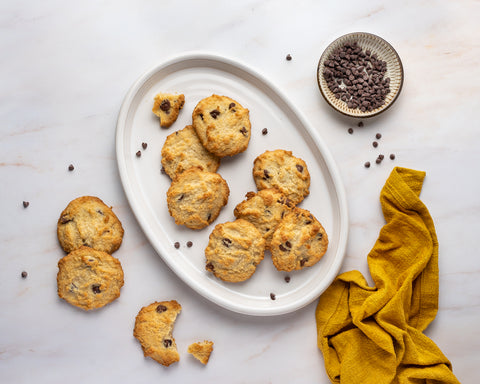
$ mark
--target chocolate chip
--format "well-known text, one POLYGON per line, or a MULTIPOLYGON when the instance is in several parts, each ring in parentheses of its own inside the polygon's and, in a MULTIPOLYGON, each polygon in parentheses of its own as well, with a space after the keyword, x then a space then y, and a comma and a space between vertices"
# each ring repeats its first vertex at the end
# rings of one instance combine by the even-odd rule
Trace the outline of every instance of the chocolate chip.
POLYGON ((313 221, 309 220, 305 222, 305 225, 308 225, 312 223, 312 222, 313 221))
POLYGON ((285 252, 289 250, 283 246, 285 245, 281 244, 280 243, 279 248, 280 250, 284 252, 285 252))
POLYGON ((136 154, 137 157, 141 157, 141 151, 137 151, 136 154))
POLYGON ((175 242, 174 245, 175 248, 178 249, 180 248, 180 243, 179 242, 175 242))
POLYGON ((240 128, 240 132, 245 136, 247 136, 247 129, 244 127, 243 126, 241 130, 240 128))
POLYGON ((275 300, 276 299, 276 295, 274 293, 270 293, 270 296, 271 300, 275 300))
POLYGON ((189 241, 186 243, 187 247, 190 247, 188 248, 192 247, 193 244, 192 241, 189 241))
POLYGON ((100 286, 100 284, 93 284, 91 287, 93 292, 96 294, 97 294, 101 293, 100 286))
POLYGON ((262 134, 265 135, 269 132, 268 131, 267 128, 263 128, 262 130, 262 134))
POLYGON ((222 241, 223 245, 228 248, 232 243, 232 240, 227 238, 223 238, 222 241))
POLYGON ((206 264, 206 269, 212 271, 214 271, 214 267, 212 263, 210 262, 206 264))
POLYGON ((102 212, 100 209, 97 209, 96 212, 101 215, 104 216, 103 210, 102 212))
POLYGON ((292 247, 291 243, 288 241, 286 241, 285 245, 286 247, 291 249, 292 247))
POLYGON ((321 239, 322 241, 323 235, 322 233, 318 233, 317 236, 317 237, 320 241, 321 239))
POLYGON ((381 161, 382 160, 384 159, 384 155, 383 154, 379 154, 378 157, 381 161))
POLYGON ((169 113, 169 111, 171 107, 170 101, 166 99, 161 102, 160 107, 161 110, 167 113, 169 113))
POLYGON ((366 167, 364 168, 369 168, 371 164, 369 163, 371 162, 365 162, 364 166, 366 167))
POLYGON ((172 340, 168 339, 165 339, 163 342, 163 344, 165 348, 170 348, 168 347, 172 346, 172 340))
POLYGON ((374 141, 373 143, 372 141, 372 144, 374 148, 378 147, 378 142, 374 141))
POLYGON ((212 118, 216 119, 220 113, 220 111, 219 111, 215 109, 216 110, 212 110, 210 113, 210 114, 212 117, 212 118))
POLYGON ((148 144, 146 142, 142 142, 142 148, 145 150, 147 148, 148 144))
POLYGON ((296 167, 299 172, 303 172, 303 166, 298 164, 297 163, 296 167))
POLYGON ((348 131, 349 134, 353 134, 354 131, 353 128, 349 128, 348 131))
POLYGON ((236 104, 232 102, 233 103, 230 103, 228 108, 230 109, 234 108, 236 104))
POLYGON ((291 61, 292 60, 292 56, 289 54, 287 54, 286 59, 287 61, 291 61))
POLYGON ((285 276, 284 281, 285 279, 285 282, 289 283, 291 279, 290 276, 285 276))
POLYGON ((379 158, 376 159, 376 164, 380 164, 382 160, 379 158))
POLYGON ((29 206, 29 202, 27 201, 23 201, 23 207, 26 208, 29 206))
POLYGON ((300 266, 303 267, 308 260, 309 259, 301 259, 300 262, 300 266))
POLYGON ((377 133, 375 137, 377 138, 375 139, 379 139, 383 136, 379 133, 377 133))
POLYGON ((204 120, 204 115, 201 113, 199 113, 199 115, 202 121, 204 120))
POLYGON ((162 313, 166 311, 167 311, 168 308, 164 305, 160 304, 156 307, 156 312, 158 313, 162 313))
POLYGON ((393 160, 395 159, 395 154, 390 154, 390 159, 393 160))
POLYGON ((179 201, 183 200, 184 196, 184 194, 182 194, 178 197, 177 201, 179 201))
POLYGON ((73 171, 74 169, 74 167, 71 163, 68 167, 69 172, 70 171, 73 171))
POLYGON ((60 222, 61 224, 65 224, 73 220, 67 216, 69 215, 62 215, 60 218, 60 222))
POLYGON ((207 221, 211 221, 210 220, 212 216, 212 215, 210 212, 207 217, 207 221))
POLYGON ((359 121, 357 125, 359 126, 357 127, 363 127, 364 125, 365 124, 361 121, 360 122, 359 121))
POLYGON ((28 275, 28 273, 26 271, 22 271, 21 273, 21 277, 25 279, 28 275))
POLYGON ((270 178, 269 171, 265 169, 264 170, 264 179, 266 179, 270 178))
POLYGON ((163 166, 161 168, 161 172, 162 174, 166 174, 166 172, 163 166))

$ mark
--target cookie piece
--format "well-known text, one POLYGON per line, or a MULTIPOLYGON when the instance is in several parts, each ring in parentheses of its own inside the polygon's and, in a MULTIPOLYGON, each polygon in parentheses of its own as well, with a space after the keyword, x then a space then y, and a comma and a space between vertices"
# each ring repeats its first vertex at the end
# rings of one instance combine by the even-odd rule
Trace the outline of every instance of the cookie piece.
POLYGON ((184 128, 169 135, 166 139, 161 152, 162 158, 161 162, 165 171, 172 180, 176 174, 181 173, 187 169, 195 166, 201 168, 206 171, 212 172, 216 172, 220 164, 220 158, 209 152, 202 145, 193 127, 189 125, 184 128))
POLYGON ((243 107, 236 101, 226 96, 220 96, 215 94, 200 101, 195 108, 192 115, 192 123, 204 147, 210 152, 220 157, 231 156, 242 152, 246 150, 248 146, 251 134, 251 124, 249 118, 249 110, 243 107))
POLYGON ((217 218, 221 210, 228 203, 229 189, 227 183, 219 174, 212 172, 207 172, 197 167, 193 167, 176 176, 173 180, 167 192, 167 202, 170 215, 174 218, 176 224, 185 226, 192 229, 201 229, 207 226, 217 218))
POLYGON ((265 241, 261 234, 254 225, 247 221, 242 219, 237 220, 216 225, 209 237, 209 242, 205 251, 206 259, 206 270, 211 272, 217 277, 224 281, 231 282, 239 282, 244 281, 251 277, 255 271, 257 266, 264 259, 265 241))
POLYGON ((70 252, 83 246, 87 246, 111 254, 119 248, 123 239, 124 230, 121 223, 110 207, 104 204, 102 200, 97 197, 89 196, 84 196, 72 200, 63 211, 60 216, 57 223, 57 236, 61 246, 66 252, 70 252))
POLYGON ((204 342, 199 342, 191 344, 188 348, 188 353, 192 354, 195 358, 205 365, 208 363, 211 353, 213 350, 213 342, 209 341, 202 341, 204 342))
POLYGON ((266 249, 270 249, 271 238, 276 228, 285 214, 289 212, 293 207, 293 203, 278 190, 274 188, 262 189, 258 193, 250 192, 246 194, 247 199, 237 205, 234 210, 234 214, 236 218, 244 219, 255 225, 266 241, 266 249))
POLYGON ((151 358, 164 366, 168 366, 173 363, 177 362, 180 358, 175 340, 172 335, 175 321, 182 308, 180 304, 174 300, 169 301, 155 302, 141 309, 136 317, 133 335, 138 339, 141 345, 145 356, 151 358))
POLYGON ((320 260, 327 250, 328 246, 328 237, 323 227, 317 219, 307 210, 296 207, 284 217, 273 234, 271 245, 272 260, 278 271, 286 271, 299 270, 313 265, 320 260))
POLYGON ((73 251, 59 260, 58 265, 57 284, 59 297, 65 300, 69 303, 85 310, 89 310, 102 307, 116 299, 120 296, 120 290, 124 283, 124 275, 122 267, 119 260, 104 252, 100 251, 84 246, 78 249, 73 251))
POLYGON ((273 151, 266 151, 254 160, 253 174, 254 180, 258 190, 269 188, 277 188, 296 205, 302 201, 309 194, 310 180, 310 175, 306 164, 303 160, 292 155, 291 151, 278 149, 273 151))
POLYGON ((160 118, 160 126, 166 128, 170 127, 177 119, 180 111, 183 107, 185 102, 185 98, 183 94, 179 94, 159 93, 154 98, 154 104, 152 110, 154 114, 160 118))

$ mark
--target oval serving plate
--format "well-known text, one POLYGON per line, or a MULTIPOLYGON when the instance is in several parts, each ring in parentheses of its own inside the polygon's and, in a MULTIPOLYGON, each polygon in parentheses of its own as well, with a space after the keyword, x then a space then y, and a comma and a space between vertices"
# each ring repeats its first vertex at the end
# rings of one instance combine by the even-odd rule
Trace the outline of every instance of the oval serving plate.
POLYGON ((116 136, 117 161, 122 184, 131 208, 150 243, 168 266, 186 283, 203 296, 220 306, 239 313, 262 316, 285 314, 296 310, 310 303, 326 289, 336 276, 343 260, 348 235, 348 216, 344 188, 335 164, 327 148, 318 134, 281 91, 259 73, 236 61, 215 55, 202 53, 188 53, 169 59, 146 73, 135 82, 125 97, 118 118, 116 136), (305 160, 311 175, 310 194, 299 206, 312 212, 324 226, 329 237, 329 248, 323 258, 315 265, 304 270, 288 273, 276 271, 268 252, 251 279, 241 283, 225 283, 206 271, 204 251, 208 243, 208 237, 216 224, 234 220, 233 209, 244 199, 247 192, 256 190, 252 175, 253 160, 266 150, 284 149, 305 160), (250 110, 252 132, 249 147, 244 153, 228 158, 224 158, 217 172, 227 181, 230 189, 229 201, 213 224, 199 231, 176 225, 169 214, 166 201, 166 193, 170 185, 170 178, 161 172, 161 149, 167 136, 191 123, 191 113, 200 100, 215 93, 231 97, 250 110), (185 104, 176 122, 168 129, 160 128, 158 119, 151 111, 155 94, 161 92, 184 93, 185 104), (147 150, 142 150, 142 142, 148 143, 147 150), (194 242, 192 247, 186 247, 187 240, 194 242), (175 241, 181 243, 179 250, 174 247, 175 241), (268 134, 262 135, 262 128, 268 128, 268 134), (141 158, 135 155, 141 149, 141 158), (275 293, 275 301, 271 297, 271 293, 275 293), (291 277, 286 283, 285 276, 291 277))

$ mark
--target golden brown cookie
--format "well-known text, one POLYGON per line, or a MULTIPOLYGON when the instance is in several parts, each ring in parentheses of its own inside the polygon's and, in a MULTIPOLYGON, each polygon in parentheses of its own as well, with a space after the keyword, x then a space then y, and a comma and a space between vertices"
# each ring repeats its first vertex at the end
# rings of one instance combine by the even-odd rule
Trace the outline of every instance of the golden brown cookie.
POLYGON ((154 104, 152 110, 154 114, 160 118, 160 126, 166 128, 170 127, 177 119, 180 111, 183 107, 185 102, 185 98, 183 94, 158 93, 154 98, 154 104))
POLYGON ((181 173, 187 169, 195 166, 201 168, 206 171, 212 172, 216 172, 220 164, 220 158, 209 152, 204 148, 192 126, 188 125, 183 129, 170 134, 166 139, 161 152, 162 158, 161 162, 165 171, 172 180, 176 174, 181 173))
POLYGON ((296 205, 302 201, 309 194, 310 180, 310 175, 305 162, 301 159, 293 156, 291 151, 278 149, 273 151, 266 151, 254 160, 253 174, 254 180, 258 190, 269 188, 277 188, 296 205))
POLYGON ((192 229, 201 229, 207 226, 217 218, 222 208, 227 204, 229 193, 229 189, 227 183, 219 174, 211 172, 207 172, 197 167, 193 167, 177 175, 173 180, 170 187, 167 192, 167 202, 170 215, 175 219, 175 223, 179 225, 184 225, 192 229))
POLYGON ((244 219, 255 225, 266 241, 266 249, 270 249, 270 244, 273 233, 283 217, 287 213, 293 208, 293 203, 278 190, 274 188, 262 189, 258 193, 250 192, 246 194, 247 199, 237 205, 234 212, 236 218, 244 219))
POLYGON ((116 299, 120 296, 120 290, 124 283, 124 276, 122 267, 119 260, 104 252, 87 247, 83 246, 63 257, 58 263, 59 270, 57 276, 58 296, 69 303, 85 310, 89 310, 102 307, 116 299))
POLYGON ((297 207, 289 213, 285 215, 275 231, 272 238, 271 245, 272 260, 278 271, 288 271, 297 270, 314 265, 321 259, 326 252, 328 247, 328 237, 321 223, 308 211, 297 207))
POLYGON ((182 308, 180 304, 174 300, 169 301, 155 302, 141 309, 136 317, 134 331, 134 337, 138 339, 142 347, 145 356, 151 358, 164 366, 168 366, 173 363, 177 362, 180 358, 175 340, 172 335, 175 321, 182 308))
POLYGON ((236 101, 226 96, 213 95, 200 101, 195 108, 192 115, 192 123, 204 147, 210 152, 220 157, 231 156, 242 152, 246 150, 248 146, 251 134, 251 126, 248 109, 244 108, 236 101))
POLYGON ((231 282, 240 282, 246 280, 252 276, 255 271, 257 266, 264 259, 265 241, 260 233, 254 225, 243 219, 238 219, 233 222, 228 222, 216 225, 209 237, 209 242, 205 251, 206 259, 206 270, 211 272, 217 277, 224 281, 231 282))
POLYGON ((195 358, 205 365, 208 363, 211 353, 213 350, 213 345, 214 343, 210 341, 202 341, 204 342, 199 342, 191 344, 188 348, 188 353, 192 354, 195 358))
POLYGON ((122 242, 124 231, 121 223, 110 207, 104 204, 102 200, 96 197, 90 196, 83 196, 71 201, 61 214, 58 220, 57 227, 57 233, 58 239, 62 247, 66 252, 70 252, 82 246, 87 246, 111 254, 119 248, 122 242))

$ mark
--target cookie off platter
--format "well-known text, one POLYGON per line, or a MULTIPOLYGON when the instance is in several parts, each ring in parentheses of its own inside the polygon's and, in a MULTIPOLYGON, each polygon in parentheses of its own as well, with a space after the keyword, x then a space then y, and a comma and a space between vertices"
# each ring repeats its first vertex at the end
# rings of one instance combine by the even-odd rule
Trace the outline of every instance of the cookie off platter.
POLYGON ((143 75, 134 83, 125 98, 118 117, 116 139, 117 161, 123 187, 130 205, 143 231, 153 247, 168 266, 186 283, 204 297, 227 309, 244 314, 264 316, 285 314, 296 310, 312 302, 327 288, 339 271, 344 256, 348 231, 347 205, 342 181, 329 151, 318 134, 286 96, 263 76, 246 65, 223 57, 202 53, 188 53, 168 59, 143 75), (267 150, 284 149, 303 159, 307 164, 311 177, 310 194, 298 206, 311 212, 322 224, 328 234, 329 247, 322 259, 314 266, 297 271, 281 272, 275 268, 268 252, 251 278, 241 283, 230 283, 219 280, 205 269, 205 250, 211 232, 216 224, 235 220, 234 207, 244 200, 247 192, 257 191, 251 172, 255 158, 267 150), (227 181, 230 191, 228 202, 214 223, 200 230, 193 230, 176 224, 168 211, 166 194, 172 180, 161 172, 161 150, 167 136, 191 123, 193 110, 199 101, 213 94, 224 95, 233 98, 250 111, 251 137, 247 151, 234 156, 223 158, 217 172, 227 181), (154 96, 160 92, 181 93, 185 95, 185 104, 176 122, 169 128, 161 128, 158 119, 152 112, 154 96))

